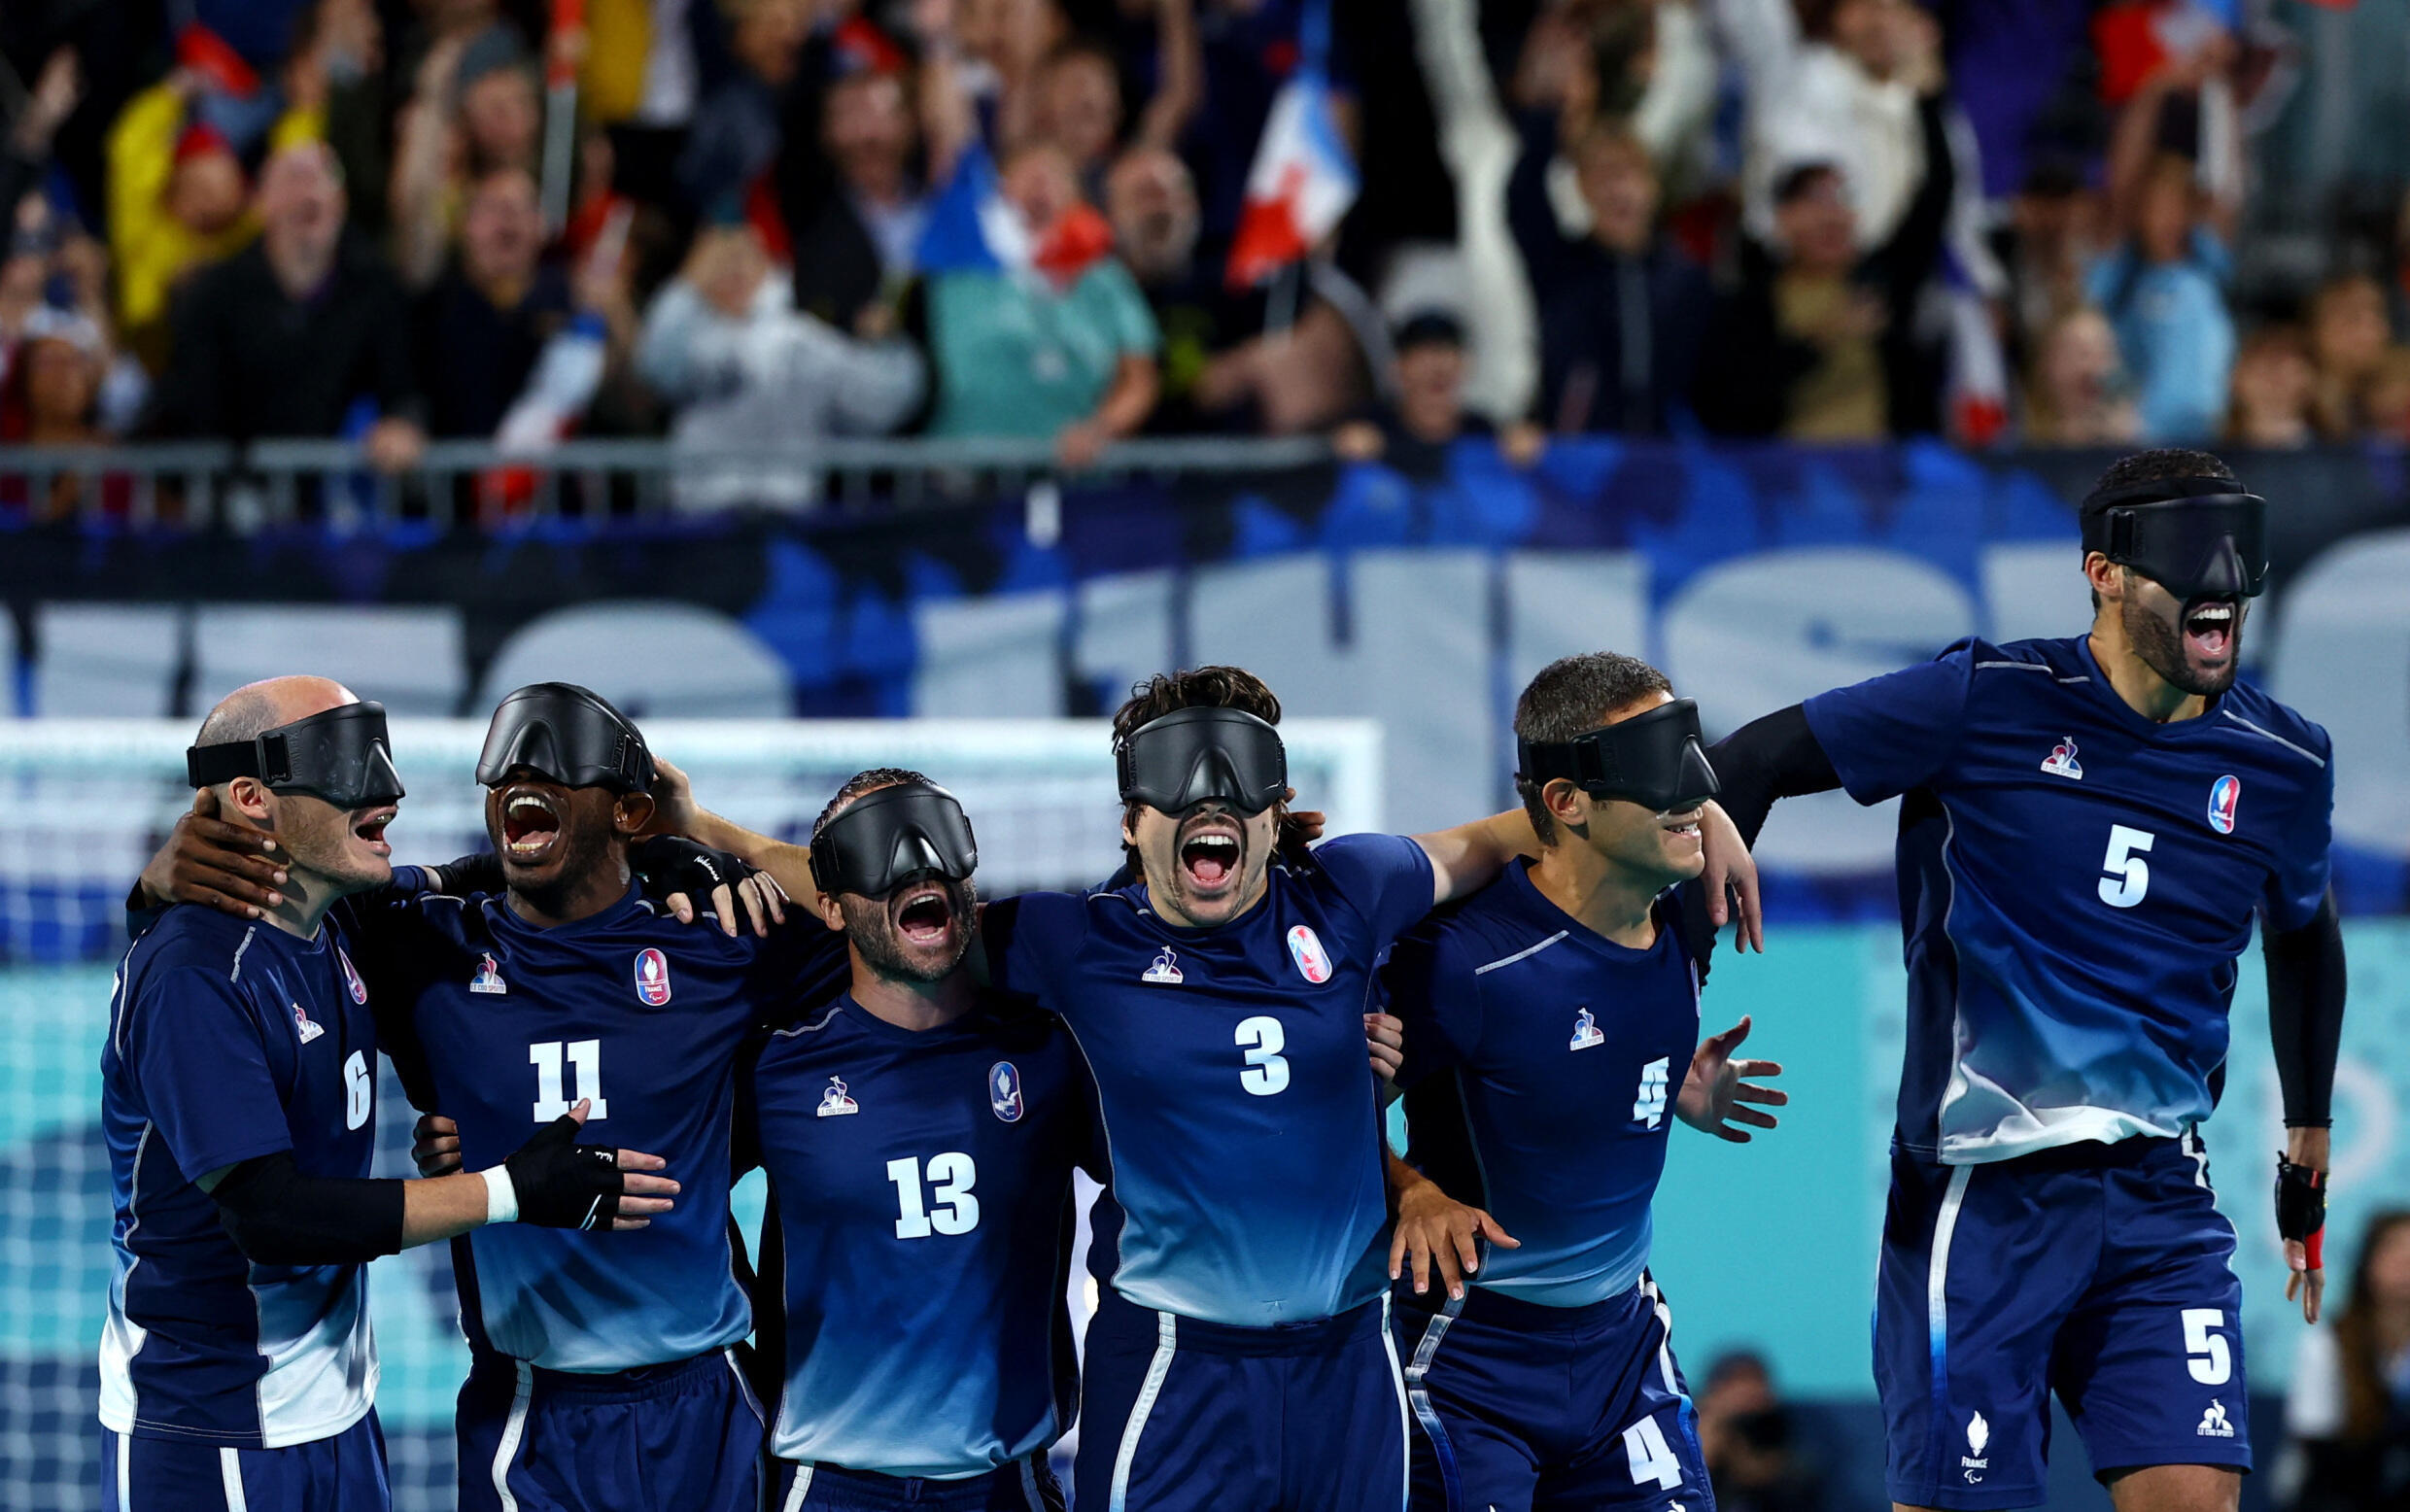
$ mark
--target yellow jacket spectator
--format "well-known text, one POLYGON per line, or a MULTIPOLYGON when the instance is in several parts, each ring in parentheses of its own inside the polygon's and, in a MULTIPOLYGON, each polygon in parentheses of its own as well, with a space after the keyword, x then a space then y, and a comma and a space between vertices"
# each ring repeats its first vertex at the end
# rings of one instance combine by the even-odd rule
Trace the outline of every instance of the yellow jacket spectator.
MULTIPOLYGON (((117 277, 120 327, 129 343, 155 371, 164 358, 165 319, 172 291, 187 274, 240 251, 258 233, 242 167, 226 139, 208 124, 188 123, 188 102, 201 85, 181 70, 127 101, 107 138, 108 232, 117 277)), ((269 152, 325 135, 318 111, 288 111, 271 132, 269 152)))

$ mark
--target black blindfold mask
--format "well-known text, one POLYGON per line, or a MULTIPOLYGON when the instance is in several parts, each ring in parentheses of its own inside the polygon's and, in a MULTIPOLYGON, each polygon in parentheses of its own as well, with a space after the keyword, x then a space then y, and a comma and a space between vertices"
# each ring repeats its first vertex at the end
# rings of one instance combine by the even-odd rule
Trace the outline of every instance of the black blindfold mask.
POLYGON ((1717 795, 1721 787, 1704 752, 1695 701, 1678 700, 1562 743, 1537 743, 1517 739, 1519 776, 1537 785, 1559 777, 1570 780, 1594 798, 1626 800, 1657 812, 1677 812, 1697 806, 1717 795))
POLYGON ((566 787, 602 786, 623 794, 648 790, 655 775, 654 763, 639 732, 616 708, 589 689, 566 683, 540 683, 513 691, 496 709, 476 771, 476 781, 487 787, 500 786, 513 769, 523 767, 566 787))
POLYGON ((392 760, 385 710, 379 703, 367 702, 340 705, 266 732, 253 739, 188 748, 188 779, 196 790, 243 776, 257 777, 273 792, 308 794, 345 811, 396 803, 406 793, 392 760))
POLYGON ((1219 800, 1240 814, 1252 816, 1283 801, 1289 788, 1284 746, 1276 728, 1257 716, 1235 708, 1212 706, 1179 709, 1147 723, 1116 745, 1119 792, 1124 802, 1141 804, 1174 815, 1207 800, 1219 800))
POLYGON ((2229 480, 2173 478, 2095 493, 2083 505, 2083 546, 2159 583, 2181 602, 2209 598, 2253 598, 2262 592, 2267 565, 2264 499, 2243 492, 2229 480))
POLYGON ((815 885, 826 895, 847 893, 883 899, 902 881, 916 873, 933 872, 956 883, 972 877, 979 855, 970 821, 953 795, 941 788, 909 784, 880 789, 856 800, 820 831, 809 848, 810 869, 815 885))

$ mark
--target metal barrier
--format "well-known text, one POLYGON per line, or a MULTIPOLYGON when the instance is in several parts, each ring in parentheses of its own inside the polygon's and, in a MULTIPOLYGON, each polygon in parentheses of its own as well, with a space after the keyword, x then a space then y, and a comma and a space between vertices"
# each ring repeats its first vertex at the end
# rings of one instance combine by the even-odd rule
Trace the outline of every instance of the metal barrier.
MULTIPOLYGON (((1069 477, 1045 439, 965 437, 878 440, 826 438, 775 446, 700 448, 658 439, 573 439, 537 451, 507 451, 487 441, 430 441, 414 466, 398 473, 378 471, 357 442, 291 439, 72 447, 0 446, 0 504, 24 505, 36 517, 216 526, 241 533, 310 518, 339 529, 372 529, 413 521, 447 529, 465 520, 623 519, 750 510, 909 508, 948 499, 1027 493, 1034 516, 1047 512, 1069 477)), ((1112 445, 1079 479, 1265 473, 1313 465, 1332 458, 1326 438, 1146 438, 1112 445)))

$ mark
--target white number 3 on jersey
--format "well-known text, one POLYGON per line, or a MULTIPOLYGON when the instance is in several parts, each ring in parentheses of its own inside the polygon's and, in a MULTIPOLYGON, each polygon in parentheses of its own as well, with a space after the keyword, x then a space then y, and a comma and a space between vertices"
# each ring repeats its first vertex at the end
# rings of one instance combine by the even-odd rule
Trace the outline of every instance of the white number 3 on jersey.
POLYGON ((1268 1015, 1257 1015, 1243 1020, 1236 1026, 1235 1043, 1245 1050, 1245 1065, 1240 1074, 1242 1087, 1251 1094, 1260 1096, 1275 1095, 1285 1090, 1290 1082, 1290 1066, 1281 1053, 1285 1046, 1285 1031, 1279 1018, 1268 1015))

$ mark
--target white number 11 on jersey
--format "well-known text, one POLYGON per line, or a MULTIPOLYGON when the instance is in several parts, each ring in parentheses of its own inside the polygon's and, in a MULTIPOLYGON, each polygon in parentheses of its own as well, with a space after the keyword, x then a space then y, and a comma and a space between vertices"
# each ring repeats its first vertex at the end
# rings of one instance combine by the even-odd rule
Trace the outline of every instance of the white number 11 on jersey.
POLYGON ((529 1059, 537 1071, 537 1095, 533 1112, 535 1122, 549 1123, 569 1112, 573 1101, 564 1096, 564 1059, 574 1069, 577 1093, 590 1100, 589 1120, 607 1117, 608 1107, 601 1083, 599 1038, 570 1042, 540 1042, 530 1045, 529 1059))

